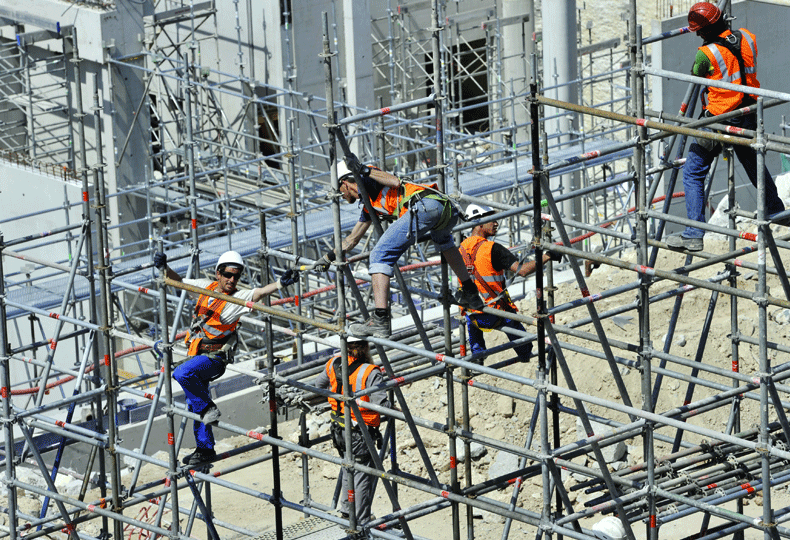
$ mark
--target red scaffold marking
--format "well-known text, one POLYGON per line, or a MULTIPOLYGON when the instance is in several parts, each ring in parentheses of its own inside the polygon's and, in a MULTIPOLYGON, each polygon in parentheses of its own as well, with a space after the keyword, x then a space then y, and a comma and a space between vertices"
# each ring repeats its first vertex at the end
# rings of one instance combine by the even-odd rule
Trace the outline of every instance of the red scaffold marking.
POLYGON ((110 356, 106 354, 104 357, 104 362, 105 366, 110 366, 110 356))
POLYGON ((90 512, 94 512, 95 510, 95 505, 91 504, 90 503, 87 507, 87 508, 90 512))
POLYGON ((171 479, 169 478, 165 478, 164 485, 167 487, 169 487, 171 483, 171 479))
POLYGON ((263 440, 263 434, 251 430, 246 433, 248 437, 261 441, 263 440))
POLYGON ((590 296, 590 293, 588 289, 586 288, 585 288, 580 291, 583 297, 585 297, 585 298, 590 296))
POLYGON ((449 498, 449 492, 447 491, 442 491, 440 494, 441 496, 445 498, 449 498))
POLYGON ((637 119, 636 121, 636 125, 644 127, 647 123, 647 120, 642 118, 643 119, 637 119))
POLYGON ((153 399, 156 397, 152 394, 146 393, 144 393, 144 397, 148 399, 153 399))
POLYGON ((744 132, 744 129, 742 128, 737 127, 733 126, 727 126, 725 130, 726 132, 734 134, 740 134, 744 132))
POLYGON ((712 489, 716 487, 717 487, 718 484, 717 483, 713 483, 706 486, 706 489, 712 489))
POLYGON ((740 238, 752 241, 756 241, 757 238, 756 234, 753 233, 741 232, 739 236, 740 238))
POLYGON ((742 267, 743 265, 743 261, 739 259, 735 259, 733 262, 733 264, 737 267, 742 267))
POLYGON ((586 158, 592 158, 597 157, 600 155, 600 151, 596 150, 596 151, 589 152, 584 154, 583 157, 586 158))
POLYGON ((170 446, 174 445, 174 434, 172 433, 168 433, 167 436, 167 442, 170 446))
POLYGON ((65 427, 66 423, 63 421, 58 420, 55 422, 56 426, 63 427, 65 427))
POLYGON ((442 362, 444 361, 445 355, 443 354, 436 354, 435 358, 438 362, 442 362))
POLYGON ((656 515, 651 515, 650 518, 650 527, 652 528, 656 528, 657 524, 656 515))
POLYGON ((57 341, 53 340, 50 339, 50 348, 51 350, 55 350, 57 346, 57 341))
POLYGON ((88 193, 87 191, 83 191, 82 194, 83 201, 86 202, 89 200, 88 193))
POLYGON ((149 289, 144 287, 138 287, 138 291, 144 293, 144 294, 148 294, 149 293, 149 289))
POLYGON ((450 465, 451 469, 456 469, 457 467, 457 459, 455 456, 451 456, 450 459, 450 465))
POLYGON ((3 399, 7 399, 8 397, 8 389, 7 387, 4 387, 0 388, 0 395, 3 399))
POLYGON ((468 386, 474 386, 475 382, 475 381, 471 379, 467 382, 468 386))
POLYGON ((398 385, 403 384, 405 380, 405 377, 398 377, 393 381, 398 385))
POLYGON ((550 315, 549 318, 550 321, 553 325, 555 322, 555 317, 554 315, 550 315))
POLYGON ((391 112, 391 108, 389 107, 385 107, 381 109, 380 110, 382 115, 385 115, 390 113, 391 112))
POLYGON ((354 494, 354 490, 348 490, 348 501, 350 502, 354 502, 355 500, 354 494))
POLYGON ((294 302, 296 307, 299 307, 300 303, 300 296, 296 295, 295 298, 294 302))
POLYGON ((51 312, 48 316, 51 318, 56 319, 56 320, 59 319, 60 315, 56 313, 51 312))
POLYGON ((164 373, 165 369, 163 365, 160 369, 160 372, 164 373))
POLYGON ((738 372, 739 370, 739 361, 737 360, 733 360, 732 363, 732 371, 734 372, 738 372))
POLYGON ((680 106, 680 111, 681 113, 685 113, 688 108, 688 103, 682 103, 681 108, 680 106))
POLYGON ((461 357, 466 356, 466 347, 465 343, 460 345, 460 355, 463 356, 461 357))
POLYGON ((192 219, 191 222, 191 228, 196 230, 197 228, 197 221, 196 219, 192 219))
POLYGON ((751 493, 755 492, 755 488, 750 485, 749 483, 746 483, 741 485, 741 488, 746 490, 748 492, 746 493, 751 493))

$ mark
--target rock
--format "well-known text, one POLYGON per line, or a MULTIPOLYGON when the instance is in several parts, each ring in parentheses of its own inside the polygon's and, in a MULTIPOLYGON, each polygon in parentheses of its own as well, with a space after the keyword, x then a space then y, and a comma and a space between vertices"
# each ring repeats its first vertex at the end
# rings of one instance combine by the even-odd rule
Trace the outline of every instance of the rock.
MULTIPOLYGON (((674 346, 681 347, 685 347, 687 341, 685 335, 681 334, 675 334, 672 344, 674 346)), ((662 347, 666 342, 668 334, 664 334, 661 338, 662 347)))
POLYGON ((501 524, 505 522, 505 517, 500 515, 489 512, 484 510, 480 510, 481 516, 484 523, 495 524, 501 524))
POLYGON ((778 311, 773 314, 773 319, 777 324, 784 325, 790 323, 790 309, 784 309, 778 311))
POLYGON ((506 396, 500 396, 497 400, 495 405, 495 409, 498 414, 505 418, 510 418, 513 416, 515 409, 515 402, 512 397, 506 396))
POLYGON ((321 473, 322 477, 328 479, 337 479, 338 475, 339 468, 333 464, 327 464, 322 468, 321 473))
POLYGON ((496 456, 488 471, 488 477, 491 479, 508 474, 518 469, 519 456, 502 451, 498 451, 496 456))
MULTIPOLYGON (((628 451, 624 442, 620 442, 606 446, 601 448, 605 461, 609 463, 622 460, 628 451)), ((591 421, 591 426, 595 435, 607 435, 613 432, 612 428, 606 425, 591 421)), ((577 436, 580 440, 588 437, 582 424, 581 419, 577 419, 576 423, 577 427, 577 436)))
MULTIPOLYGON (((484 445, 474 442, 472 442, 470 446, 470 456, 472 460, 477 460, 483 457, 487 453, 487 449, 484 445)), ((458 461, 461 462, 465 460, 465 456, 466 452, 465 446, 460 440, 456 446, 457 456, 458 461)))

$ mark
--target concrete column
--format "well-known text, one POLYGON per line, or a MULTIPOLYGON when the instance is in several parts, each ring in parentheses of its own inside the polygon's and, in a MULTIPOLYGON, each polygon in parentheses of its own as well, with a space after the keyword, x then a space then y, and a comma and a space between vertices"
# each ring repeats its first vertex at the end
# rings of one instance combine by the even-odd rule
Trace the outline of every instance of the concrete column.
MULTIPOLYGON (((577 80, 577 48, 576 41, 577 33, 576 4, 575 0, 558 2, 554 0, 542 0, 543 40, 543 86, 548 87, 577 80)), ((571 133, 578 129, 578 124, 574 116, 565 116, 560 119, 548 120, 545 127, 549 137, 555 134, 561 135, 559 142, 565 143, 571 140, 571 133)), ((578 103, 577 84, 573 83, 544 92, 549 97, 573 103, 578 103)), ((564 192, 578 188, 578 175, 566 175, 566 177, 552 179, 552 190, 562 182, 564 192)), ((580 218, 580 205, 578 201, 570 201, 562 204, 562 212, 566 215, 577 219, 580 218)), ((546 117, 563 112, 547 106, 546 117)), ((550 145, 557 145, 558 139, 550 139, 550 145)))
MULTIPOLYGON (((344 73, 346 81, 346 95, 349 105, 374 109, 372 50, 370 0, 343 0, 343 32, 344 44, 341 52, 345 68, 344 73)), ((352 141, 351 149, 359 154, 359 147, 352 141)))
MULTIPOLYGON (((527 15, 529 19, 522 24, 515 23, 504 26, 502 31, 503 51, 505 57, 503 75, 506 81, 507 92, 520 93, 528 89, 531 57, 535 50, 533 38, 535 23, 534 0, 502 0, 502 19, 506 20, 512 17, 527 15)), ((515 108, 507 107, 504 113, 505 122, 523 125, 528 121, 529 116, 528 111, 522 100, 515 108)), ((529 129, 525 127, 520 129, 516 135, 518 140, 526 140, 529 136, 529 129)))

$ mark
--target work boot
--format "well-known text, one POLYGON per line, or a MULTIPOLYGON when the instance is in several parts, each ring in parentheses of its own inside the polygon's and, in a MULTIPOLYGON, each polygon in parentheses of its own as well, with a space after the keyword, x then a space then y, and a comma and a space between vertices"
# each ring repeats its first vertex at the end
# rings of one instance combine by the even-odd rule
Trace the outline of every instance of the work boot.
POLYGON ((463 288, 459 288, 454 295, 455 302, 461 306, 468 309, 481 310, 485 307, 485 304, 477 291, 468 291, 463 288))
POLYGON ((214 449, 198 448, 191 454, 189 454, 182 459, 182 464, 185 466, 195 466, 201 464, 209 463, 215 459, 217 455, 214 449))
POLYGON ((704 247, 704 243, 703 238, 689 238, 685 237, 681 234, 676 234, 667 237, 666 242, 667 246, 674 249, 680 249, 692 252, 702 251, 704 247))
POLYGON ((358 337, 364 337, 371 336, 385 339, 391 337, 391 318, 388 316, 380 316, 373 313, 365 323, 357 323, 351 324, 348 328, 349 332, 358 337))
POLYGON ((215 404, 211 404, 205 409, 201 415, 201 423, 208 425, 217 422, 221 415, 221 412, 215 404))

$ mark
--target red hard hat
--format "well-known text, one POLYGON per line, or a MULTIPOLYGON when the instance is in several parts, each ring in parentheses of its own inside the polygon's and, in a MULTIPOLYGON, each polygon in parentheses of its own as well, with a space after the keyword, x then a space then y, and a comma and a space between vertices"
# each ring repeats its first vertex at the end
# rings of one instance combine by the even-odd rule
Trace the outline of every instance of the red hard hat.
POLYGON ((688 26, 690 31, 695 32, 711 24, 715 23, 720 19, 722 14, 719 8, 714 4, 707 2, 698 2, 692 6, 688 14, 688 26))

